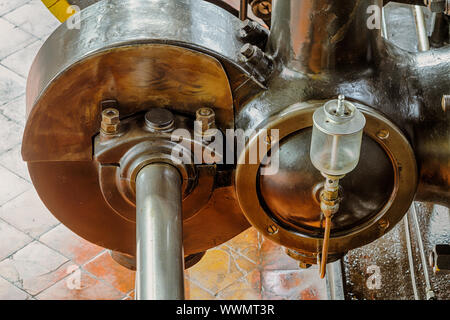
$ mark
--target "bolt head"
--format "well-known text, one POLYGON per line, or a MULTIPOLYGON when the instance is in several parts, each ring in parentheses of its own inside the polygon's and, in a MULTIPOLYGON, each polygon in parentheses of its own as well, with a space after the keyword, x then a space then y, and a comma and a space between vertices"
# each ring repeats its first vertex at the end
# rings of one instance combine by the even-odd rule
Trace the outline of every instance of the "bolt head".
POLYGON ((113 108, 108 108, 102 111, 102 121, 108 124, 115 124, 119 122, 120 120, 119 116, 119 112, 117 109, 113 108))
POLYGON ((215 113, 213 109, 206 107, 201 107, 203 108, 199 108, 196 112, 196 121, 201 123, 201 133, 205 132, 210 129, 215 127, 215 113))
POLYGON ((106 134, 115 134, 118 132, 120 123, 120 115, 118 110, 114 108, 108 108, 104 110, 103 109, 102 114, 101 131, 106 134))
POLYGON ((259 18, 266 18, 271 15, 272 9, 272 1, 268 0, 254 0, 251 4, 252 8, 252 12, 259 18))
POLYGON ((272 6, 270 2, 268 1, 261 1, 257 6, 257 10, 258 10, 260 14, 265 16, 271 14, 272 8, 272 6))
POLYGON ((268 226, 267 230, 270 235, 273 235, 277 233, 278 231, 278 227, 275 225, 271 225, 269 226, 268 226))
POLYGON ((248 19, 243 22, 241 30, 242 30, 246 33, 249 33, 254 27, 254 26, 253 22, 248 19))
POLYGON ((384 129, 381 130, 377 132, 377 137, 382 140, 384 140, 388 138, 389 136, 389 131, 384 129))
POLYGON ((380 219, 382 220, 379 220, 378 224, 381 229, 383 229, 383 230, 388 228, 389 226, 389 221, 385 219, 380 219))
POLYGON ((247 58, 251 58, 255 51, 255 47, 252 45, 248 43, 247 43, 243 45, 240 51, 240 52, 243 56, 247 58))

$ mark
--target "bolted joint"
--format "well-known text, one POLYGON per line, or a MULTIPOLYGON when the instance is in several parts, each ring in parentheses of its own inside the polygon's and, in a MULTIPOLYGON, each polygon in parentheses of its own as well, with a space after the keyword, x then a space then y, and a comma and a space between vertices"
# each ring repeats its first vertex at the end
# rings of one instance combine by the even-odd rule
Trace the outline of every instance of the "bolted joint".
POLYGON ((196 120, 197 124, 195 129, 196 133, 203 134, 207 132, 207 131, 216 127, 215 124, 215 113, 213 109, 206 107, 201 107, 203 108, 199 108, 196 112, 196 120))
POLYGON ((258 23, 247 19, 243 22, 242 26, 239 30, 239 37, 247 43, 258 46, 259 48, 263 48, 266 45, 269 33, 269 31, 258 23))
POLYGON ((337 200, 330 200, 332 201, 326 200, 321 196, 321 200, 320 205, 321 210, 325 217, 330 218, 331 218, 338 212, 339 208, 339 201, 337 200))
POLYGON ((261 49, 254 45, 248 43, 243 45, 240 51, 241 55, 240 56, 241 61, 243 62, 250 68, 253 75, 260 82, 264 83, 266 79, 269 75, 273 69, 273 59, 262 51, 261 49))
POLYGON ((175 126, 175 118, 173 114, 170 110, 163 108, 153 108, 146 112, 144 119, 146 128, 152 132, 158 132, 165 133, 173 131, 175 126))
POLYGON ((252 0, 250 4, 252 8, 252 12, 259 18, 263 19, 269 17, 270 17, 272 10, 272 1, 270 0, 252 0))
POLYGON ((120 124, 119 112, 117 109, 113 108, 108 108, 102 111, 101 131, 102 134, 107 135, 114 135, 118 133, 120 124))

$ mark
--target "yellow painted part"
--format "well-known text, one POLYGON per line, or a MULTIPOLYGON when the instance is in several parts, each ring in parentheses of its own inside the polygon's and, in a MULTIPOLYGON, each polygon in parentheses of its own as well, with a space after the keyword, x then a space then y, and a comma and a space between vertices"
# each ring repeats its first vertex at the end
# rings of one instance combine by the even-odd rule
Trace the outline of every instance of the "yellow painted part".
POLYGON ((71 15, 75 13, 75 11, 71 9, 70 8, 70 4, 66 1, 68 0, 41 0, 44 4, 57 19, 61 22, 65 22, 71 15))

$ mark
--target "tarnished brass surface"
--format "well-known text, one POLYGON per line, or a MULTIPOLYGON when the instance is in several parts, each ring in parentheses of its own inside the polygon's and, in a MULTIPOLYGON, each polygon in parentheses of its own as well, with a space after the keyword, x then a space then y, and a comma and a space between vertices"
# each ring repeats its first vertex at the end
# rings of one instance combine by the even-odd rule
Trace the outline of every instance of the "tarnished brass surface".
MULTIPOLYGON (((41 198, 47 207, 56 218, 82 237, 98 245, 127 254, 134 255, 135 249, 135 224, 123 218, 115 213, 104 200, 98 182, 98 175, 96 166, 90 162, 30 162, 28 165, 33 183, 41 198)), ((207 250, 229 240, 250 226, 242 214, 235 198, 235 192, 233 187, 216 188, 208 203, 192 218, 184 221, 184 247, 186 255, 192 254, 207 250)))
MULTIPOLYGON (((204 54, 173 46, 146 44, 106 50, 84 60, 68 69, 53 82, 33 105, 32 93, 28 95, 27 111, 28 118, 23 141, 22 153, 25 161, 90 161, 92 157, 92 138, 99 130, 101 116, 100 104, 102 100, 114 98, 119 102, 121 116, 125 117, 152 107, 162 107, 171 106, 178 111, 194 115, 198 106, 210 106, 214 108, 218 125, 225 127, 233 127, 233 103, 227 76, 220 63, 215 59, 204 54)), ((35 90, 29 79, 28 90, 35 90)))
MULTIPOLYGON (((210 56, 175 46, 143 44, 105 50, 90 57, 68 69, 54 81, 33 105, 29 98, 28 110, 29 114, 23 142, 23 158, 28 161, 29 171, 40 197, 53 214, 62 222, 78 234, 90 241, 113 250, 134 255, 135 224, 116 214, 103 198, 96 164, 92 162, 93 138, 100 130, 101 113, 100 101, 115 98, 122 118, 150 108, 170 106, 174 110, 194 117, 198 106, 209 106, 215 110, 217 124, 224 128, 233 127, 233 103, 228 79, 220 63, 210 56)), ((248 224, 234 199, 234 190, 229 187, 215 190, 206 206, 193 218, 184 222, 185 254, 201 252, 228 240, 247 228, 248 224)))
MULTIPOLYGON (((401 132, 388 120, 376 112, 360 104, 355 103, 365 115, 367 122, 364 132, 368 137, 377 141, 384 151, 392 166, 394 182, 388 198, 381 208, 375 207, 371 213, 358 221, 339 228, 332 228, 329 249, 331 255, 341 253, 373 241, 391 229, 402 217, 407 210, 414 196, 417 185, 417 170, 414 155, 410 145, 401 132), (381 139, 376 136, 383 129, 388 130, 390 134, 388 139, 381 139), (389 224, 384 223, 385 219, 389 224)), ((304 253, 308 257, 304 261, 310 263, 315 253, 319 252, 323 235, 321 228, 313 228, 299 222, 288 224, 273 213, 265 203, 258 186, 260 164, 250 165, 237 165, 236 174, 236 190, 239 202, 248 220, 265 236, 278 243, 304 253), (275 222, 279 226, 276 233, 269 233, 267 228, 275 222)), ((323 102, 312 102, 294 105, 263 123, 260 128, 280 130, 279 136, 280 140, 312 125, 312 114, 323 102)), ((320 209, 313 197, 314 183, 307 190, 311 198, 306 197, 299 201, 299 207, 306 208, 310 202, 310 208, 303 211, 298 211, 298 215, 303 215, 306 221, 313 211, 318 227, 320 223, 320 209), (314 211, 310 210, 315 207, 314 211)), ((258 140, 258 134, 250 139, 249 144, 241 157, 247 157, 252 147, 258 140)), ((303 161, 310 161, 307 155, 303 161)), ((298 193, 302 194, 303 190, 299 188, 298 193)))
MULTIPOLYGON (((202 159, 196 159, 192 150, 196 149, 195 144, 200 144, 202 157, 208 145, 202 145, 200 140, 195 140, 193 129, 191 139, 184 136, 181 142, 172 141, 171 132, 154 132, 148 129, 141 113, 121 121, 122 132, 114 136, 97 135, 94 140, 94 161, 98 162, 99 181, 103 196, 107 202, 116 213, 133 222, 136 222, 136 177, 140 170, 151 163, 167 163, 177 168, 182 177, 183 219, 189 219, 207 204, 214 189, 216 166, 213 162, 204 163, 202 159), (179 159, 174 157, 172 150, 183 147, 183 163, 177 163, 179 159)), ((175 119, 172 130, 177 129, 188 130, 192 125, 192 120, 179 114, 174 115, 167 109, 159 109, 166 111, 175 119)), ((214 153, 217 158, 221 157, 218 153, 214 153)))

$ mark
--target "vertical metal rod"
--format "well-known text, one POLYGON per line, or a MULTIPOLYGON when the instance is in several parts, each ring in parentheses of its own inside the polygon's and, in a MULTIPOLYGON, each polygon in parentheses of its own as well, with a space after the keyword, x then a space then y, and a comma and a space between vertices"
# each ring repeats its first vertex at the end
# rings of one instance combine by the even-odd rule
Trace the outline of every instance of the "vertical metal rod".
POLYGON ((327 291, 329 300, 345 300, 343 275, 342 271, 341 260, 336 261, 328 264, 326 273, 327 291))
POLYGON ((409 223, 408 219, 408 215, 407 213, 404 217, 403 221, 405 229, 406 244, 407 248, 409 267, 410 271, 411 281, 413 289, 414 297, 415 300, 419 300, 419 298, 416 281, 415 276, 414 265, 412 251, 412 247, 410 235, 409 223))
POLYGON ((248 13, 248 0, 240 0, 240 6, 239 17, 241 21, 245 21, 247 19, 248 13))
POLYGON ((434 299, 435 296, 431 286, 431 284, 428 271, 428 265, 424 250, 423 242, 419 224, 417 214, 415 207, 415 202, 413 202, 410 209, 411 215, 412 215, 416 233, 419 250, 425 279, 426 287, 426 296, 427 300, 434 299))
POLYGON ((150 164, 140 170, 136 179, 136 229, 137 251, 136 300, 184 300, 184 262, 182 233, 181 176, 176 168, 167 164, 150 164))
POLYGON ((388 40, 389 36, 388 35, 388 31, 387 27, 386 18, 385 8, 383 5, 382 12, 382 34, 385 39, 388 40))
POLYGON ((422 6, 416 5, 414 7, 414 14, 417 33, 418 43, 418 47, 419 51, 423 52, 424 51, 428 51, 430 48, 429 41, 426 28, 424 15, 422 10, 422 6))

